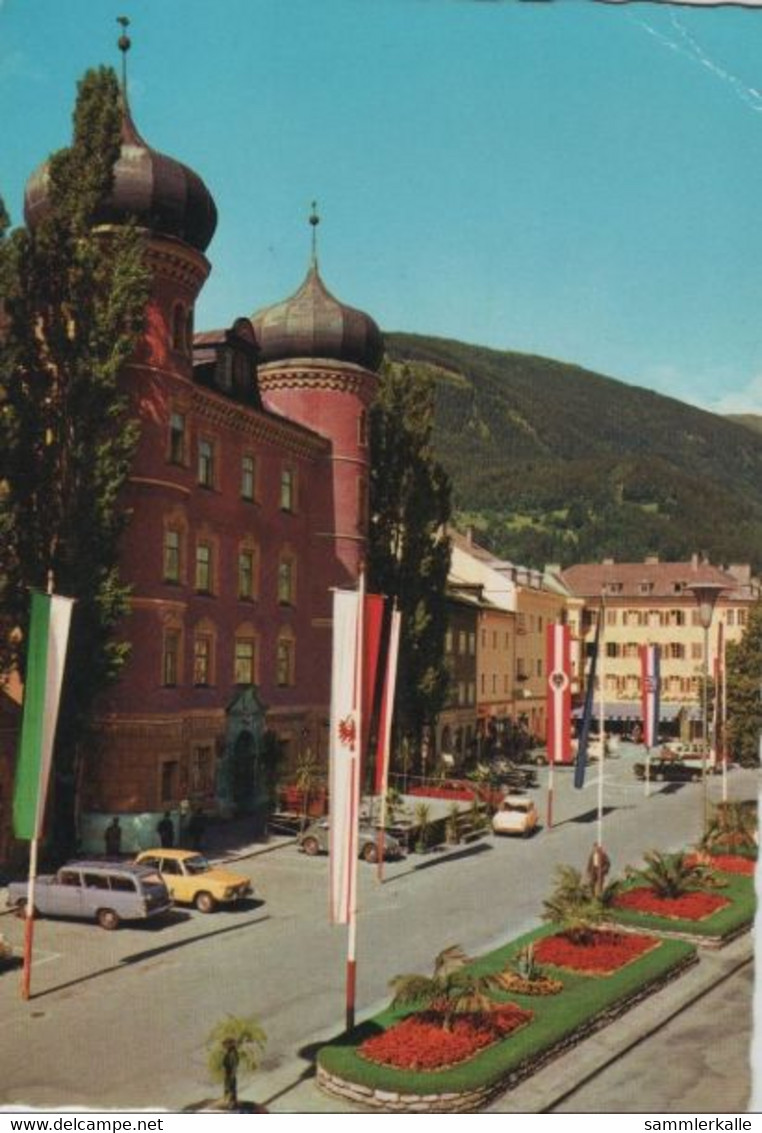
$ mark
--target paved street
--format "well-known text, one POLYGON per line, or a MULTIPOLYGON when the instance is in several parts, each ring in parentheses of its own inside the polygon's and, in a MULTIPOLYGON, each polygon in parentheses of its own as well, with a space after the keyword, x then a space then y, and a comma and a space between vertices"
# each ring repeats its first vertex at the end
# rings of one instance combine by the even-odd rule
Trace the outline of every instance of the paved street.
MULTIPOLYGON (((87 924, 40 921, 37 926, 33 1000, 23 1004, 13 972, 0 977, 0 1105, 87 1105, 179 1109, 214 1094, 205 1073, 204 1038, 224 1013, 256 1014, 269 1036, 263 1070, 242 1094, 274 1101, 273 1108, 289 1108, 289 1088, 309 1066, 310 1044, 340 1029, 343 1017, 346 930, 327 924, 327 859, 307 859, 290 846, 240 862, 240 870, 252 878, 260 905, 205 917, 194 911, 176 911, 170 923, 105 932, 87 924)), ((536 925, 556 864, 564 862, 583 866, 595 835, 597 769, 594 764, 584 791, 574 792, 568 770, 556 773, 556 826, 527 841, 489 837, 445 854, 416 855, 387 867, 387 881, 379 886, 372 866, 360 865, 359 1011, 367 1013, 386 999, 388 978, 400 971, 427 971, 437 951, 456 942, 475 953, 536 925)), ((699 837, 702 813, 701 785, 660 784, 648 800, 632 773, 633 751, 606 763, 606 841, 615 873, 649 846, 677 849, 699 837)), ((756 795, 757 774, 737 771, 728 776, 732 798, 756 795)), ((310 1085, 299 1090, 299 1109, 327 1108, 310 1085)), ((14 917, 3 917, 0 928, 18 945, 23 927, 14 917)), ((542 816, 545 812, 545 794, 535 792, 542 816)), ((710 780, 713 795, 719 795, 720 778, 710 780)))

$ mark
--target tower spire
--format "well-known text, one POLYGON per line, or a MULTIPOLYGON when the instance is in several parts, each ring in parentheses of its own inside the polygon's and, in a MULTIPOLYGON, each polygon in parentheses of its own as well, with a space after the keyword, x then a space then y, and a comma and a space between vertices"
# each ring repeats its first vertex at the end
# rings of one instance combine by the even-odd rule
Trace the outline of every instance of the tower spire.
POLYGON ((127 53, 131 46, 131 41, 126 31, 130 23, 129 17, 123 16, 119 16, 116 21, 122 28, 122 33, 119 38, 118 43, 118 47, 122 54, 122 94, 125 105, 127 105, 127 53))
POLYGON ((311 260, 312 266, 316 268, 318 263, 317 252, 317 227, 320 222, 320 218, 317 212, 317 202, 313 200, 311 206, 311 212, 309 218, 309 222, 312 227, 312 237, 311 260))

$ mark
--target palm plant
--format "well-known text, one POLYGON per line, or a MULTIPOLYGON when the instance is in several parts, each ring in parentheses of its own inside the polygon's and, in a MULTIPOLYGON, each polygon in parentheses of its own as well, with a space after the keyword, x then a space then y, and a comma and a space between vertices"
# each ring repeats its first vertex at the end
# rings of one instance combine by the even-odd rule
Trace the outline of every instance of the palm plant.
POLYGON ((591 941, 596 927, 601 923, 611 919, 610 907, 620 887, 618 882, 609 883, 597 897, 588 881, 584 880, 580 871, 570 865, 561 865, 557 867, 555 887, 549 898, 544 901, 543 919, 559 926, 561 933, 577 943, 587 943, 591 941))
POLYGON ((470 959, 458 944, 444 950, 435 958, 433 976, 413 974, 395 976, 389 983, 394 993, 391 1004, 392 1008, 422 1004, 442 1017, 443 1029, 450 1030, 455 1016, 461 1014, 483 1014, 493 1011, 495 1004, 488 994, 488 990, 500 987, 499 976, 478 976, 467 970, 470 959))
POLYGON ((752 850, 757 847, 757 827, 756 808, 745 802, 728 802, 719 803, 715 806, 710 825, 702 841, 702 846, 708 850, 722 848, 752 850))
POLYGON ((224 1083, 225 1101, 229 1108, 237 1106, 237 1081, 239 1076, 251 1074, 257 1069, 267 1036, 254 1017, 239 1017, 228 1015, 213 1027, 206 1041, 207 1065, 213 1081, 224 1083))
POLYGON ((628 869, 628 877, 642 881, 656 894, 663 898, 675 898, 711 879, 711 869, 691 855, 684 852, 668 853, 657 851, 649 851, 644 854, 646 866, 640 869, 628 869))
POLYGON ((416 850, 421 853, 427 848, 428 844, 430 817, 430 806, 426 803, 418 803, 415 808, 415 819, 418 830, 416 845, 416 850))

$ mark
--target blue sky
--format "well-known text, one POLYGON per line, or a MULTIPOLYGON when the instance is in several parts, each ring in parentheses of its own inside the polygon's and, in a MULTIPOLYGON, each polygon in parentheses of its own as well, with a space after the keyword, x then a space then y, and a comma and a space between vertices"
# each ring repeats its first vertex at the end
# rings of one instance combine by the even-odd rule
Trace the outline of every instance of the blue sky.
POLYGON ((319 202, 321 271, 336 296, 371 313, 384 329, 414 331, 559 358, 720 412, 762 410, 762 10, 560 0, 549 4, 476 0, 164 0, 0 0, 0 191, 15 222, 20 222, 24 180, 37 163, 68 140, 76 81, 89 65, 118 61, 116 16, 131 16, 130 91, 136 124, 151 145, 195 167, 215 195, 221 221, 208 253, 213 269, 196 311, 199 328, 225 325, 296 290, 308 265, 310 201, 319 202))

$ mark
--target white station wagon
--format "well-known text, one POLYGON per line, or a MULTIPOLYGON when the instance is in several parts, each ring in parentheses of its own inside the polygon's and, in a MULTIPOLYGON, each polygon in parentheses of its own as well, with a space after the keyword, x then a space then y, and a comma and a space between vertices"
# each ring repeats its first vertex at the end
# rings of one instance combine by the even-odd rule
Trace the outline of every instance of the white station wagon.
MULTIPOLYGON (((166 884, 155 869, 129 863, 115 863, 100 861, 74 861, 68 863, 52 875, 41 875, 36 878, 34 895, 35 915, 93 920, 106 930, 116 929, 122 921, 140 920, 163 914, 173 906, 166 884)), ((25 917, 28 894, 27 882, 14 882, 9 885, 7 903, 25 917)))

